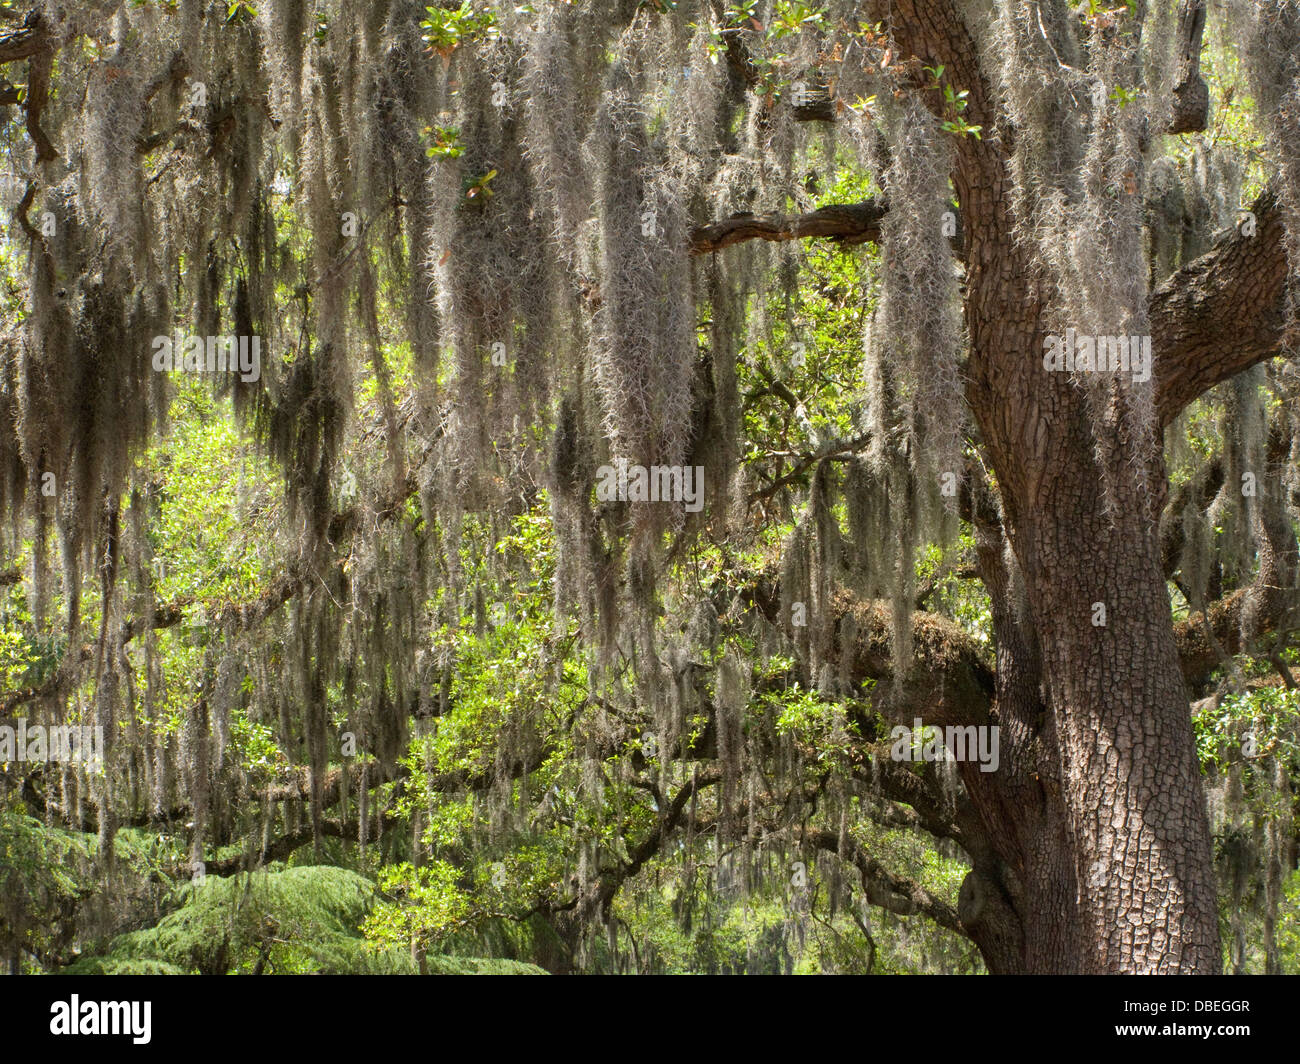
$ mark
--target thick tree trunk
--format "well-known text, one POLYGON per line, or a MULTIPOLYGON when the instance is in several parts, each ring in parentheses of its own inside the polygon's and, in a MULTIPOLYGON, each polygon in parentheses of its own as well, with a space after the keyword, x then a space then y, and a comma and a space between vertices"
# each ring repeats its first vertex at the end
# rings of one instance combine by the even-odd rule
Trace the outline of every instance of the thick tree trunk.
POLYGON ((1085 436, 1072 467, 1048 483, 1039 505, 1022 510, 1021 526, 1010 528, 1011 543, 1025 577, 1027 598, 1041 648, 1048 732, 1059 755, 1059 780, 1047 779, 1045 804, 1063 809, 1063 837, 1040 831, 1032 865, 1058 871, 1049 911, 1026 912, 1025 968, 1111 973, 1215 972, 1220 963, 1210 835, 1186 693, 1176 649, 1156 527, 1146 506, 1125 506, 1107 516, 1090 444, 1085 436), (1069 847, 1078 900, 1060 895, 1060 861, 1051 852, 1052 845, 1069 847))
POLYGON ((1134 504, 1107 515, 1091 445, 1085 441, 1032 507, 1011 505, 1008 511, 1025 515, 1006 529, 1016 561, 1001 558, 1000 542, 981 533, 980 571, 992 597, 998 649, 996 719, 1002 733, 1003 763, 994 775, 963 765, 966 788, 994 853, 972 852, 973 869, 963 887, 959 915, 992 971, 1031 973, 1205 973, 1219 970, 1220 958, 1209 830, 1187 699, 1174 637, 1151 506, 1134 504), (1024 591, 1012 586, 1011 565, 1023 573, 1024 591))

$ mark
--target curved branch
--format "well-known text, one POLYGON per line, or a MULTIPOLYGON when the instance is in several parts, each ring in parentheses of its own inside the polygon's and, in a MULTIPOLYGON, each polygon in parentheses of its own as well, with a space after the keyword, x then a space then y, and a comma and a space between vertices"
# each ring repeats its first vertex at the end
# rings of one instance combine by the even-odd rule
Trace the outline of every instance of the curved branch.
POLYGON ((46 162, 58 157, 57 152, 39 125, 40 116, 48 100, 50 78, 53 66, 54 48, 51 42, 49 29, 41 12, 33 10, 26 16, 22 28, 0 37, 0 64, 23 59, 28 59, 27 85, 24 103, 27 130, 35 146, 37 162, 46 162))
POLYGON ((1150 307, 1156 401, 1161 427, 1169 425, 1182 409, 1211 388, 1258 363, 1281 353, 1284 345, 1297 339, 1286 335, 1285 289, 1288 269, 1283 214, 1275 190, 1269 189, 1252 205, 1253 225, 1241 225, 1209 252, 1167 279, 1151 296, 1150 307))
MULTIPOLYGON (((276 861, 285 860, 297 850, 315 841, 312 826, 309 824, 269 842, 256 854, 243 854, 204 863, 204 875, 228 876, 243 871, 252 870, 276 861)), ((321 836, 341 839, 347 841, 360 841, 360 821, 355 819, 345 820, 322 820, 319 825, 321 836)), ((384 825, 382 816, 376 816, 369 821, 366 837, 372 841, 381 837, 384 825)), ((174 878, 187 878, 191 870, 189 863, 175 867, 172 871, 174 878)))
POLYGON ((850 840, 847 854, 840 854, 839 838, 837 833, 826 830, 805 833, 803 838, 816 848, 836 854, 854 866, 859 872, 867 899, 873 905, 902 916, 921 914, 928 917, 940 926, 965 938, 970 938, 959 917, 957 909, 909 878, 890 871, 850 840))

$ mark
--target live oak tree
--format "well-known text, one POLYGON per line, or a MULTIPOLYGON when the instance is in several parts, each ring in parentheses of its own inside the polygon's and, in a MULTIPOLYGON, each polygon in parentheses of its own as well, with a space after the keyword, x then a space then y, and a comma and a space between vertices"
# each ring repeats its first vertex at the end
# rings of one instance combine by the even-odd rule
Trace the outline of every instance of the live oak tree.
MULTIPOLYGON (((219 875, 334 838, 383 845, 395 810, 410 823, 385 882, 396 902, 373 930, 415 944, 472 921, 545 919, 571 944, 614 924, 615 899, 656 861, 738 853, 744 881, 787 878, 790 858, 822 853, 878 908, 926 917, 974 942, 991 972, 1212 972, 1222 964, 1211 832, 1190 710, 1240 651, 1271 656, 1290 690, 1285 638, 1299 626, 1295 527, 1300 408, 1293 362, 1300 245, 1300 6, 1290 0, 1145 2, 632 3, 117 2, 0 8, 13 261, 0 366, 0 505, 26 632, 61 635, 58 651, 5 673, 4 714, 94 720, 110 736, 104 774, 27 766, 14 791, 49 819, 98 830, 104 854, 120 826, 188 824, 189 857, 219 875), (214 374, 213 386, 282 474, 278 488, 239 485, 248 522, 265 522, 276 557, 182 590, 167 585, 167 491, 144 454, 187 385, 153 369, 155 336, 261 337, 262 375, 214 374), (859 828, 868 821, 920 831, 957 848, 969 867, 955 905, 885 865, 859 828), (965 572, 987 595, 993 653, 951 618, 930 611, 917 557, 967 536, 965 572), (893 761, 884 734, 919 717, 928 725, 999 728, 999 768, 893 761), (826 360, 798 307, 813 245, 862 256, 822 285, 861 357, 826 360), (703 468, 705 507, 596 496, 608 468, 703 468), (1131 338, 1132 372, 1050 367, 1044 353, 1075 337, 1131 338), (1208 24, 1254 106, 1212 97, 1201 68, 1208 24), (271 735, 280 763, 258 776, 228 754, 255 733, 271 735), (495 866, 519 885, 515 899, 483 902, 495 866), (509 677, 488 669, 490 645, 514 655, 509 677)), ((1295 848, 1290 827, 1270 829, 1270 913, 1295 848)), ((1273 787, 1291 803, 1282 755, 1273 787)))

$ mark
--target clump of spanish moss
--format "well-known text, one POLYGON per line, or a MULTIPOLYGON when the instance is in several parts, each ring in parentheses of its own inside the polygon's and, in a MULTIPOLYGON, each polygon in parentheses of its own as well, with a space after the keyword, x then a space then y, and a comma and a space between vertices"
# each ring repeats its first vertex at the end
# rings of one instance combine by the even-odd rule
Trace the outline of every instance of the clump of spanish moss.
POLYGON ((1153 160, 1148 171, 1145 198, 1146 221, 1149 237, 1147 252, 1150 263, 1150 281, 1153 286, 1209 250, 1213 237, 1237 223, 1242 175, 1240 164, 1228 152, 1199 141, 1192 151, 1188 165, 1181 167, 1171 158, 1153 160))
POLYGON ((573 31, 578 15, 571 6, 547 5, 538 15, 525 53, 520 88, 524 103, 526 152, 529 168, 552 224, 551 236, 561 248, 566 259, 572 263, 577 254, 577 236, 590 208, 590 182, 582 160, 581 91, 573 31))
POLYGON ((690 387, 695 350, 686 218, 670 177, 645 131, 645 116, 635 94, 631 71, 617 64, 612 70, 587 149, 595 175, 600 239, 598 275, 602 284, 593 362, 614 458, 638 465, 681 465, 688 441, 685 436, 691 405, 690 387))
POLYGON ((142 205, 142 179, 136 142, 141 132, 144 112, 141 88, 135 72, 110 60, 91 78, 87 88, 87 105, 81 114, 79 176, 81 183, 78 200, 87 224, 96 227, 113 266, 134 272, 148 268, 142 205))
MULTIPOLYGON (((889 364, 896 386, 895 397, 907 407, 905 437, 920 477, 950 471, 960 480, 964 469, 965 407, 961 370, 963 342, 957 277, 949 239, 944 233, 943 218, 948 209, 952 154, 933 117, 916 100, 904 106, 884 105, 891 153, 883 174, 884 192, 890 206, 882 227, 881 297, 871 338, 880 347, 868 354, 889 364)), ((879 454, 886 426, 872 426, 879 440, 875 453, 879 454)))
POLYGON ((1286 244, 1291 273, 1288 289, 1289 311, 1293 324, 1300 315, 1300 4, 1293 0, 1260 0, 1250 3, 1234 0, 1228 5, 1229 23, 1238 44, 1264 131, 1275 175, 1275 183, 1287 223, 1286 244))

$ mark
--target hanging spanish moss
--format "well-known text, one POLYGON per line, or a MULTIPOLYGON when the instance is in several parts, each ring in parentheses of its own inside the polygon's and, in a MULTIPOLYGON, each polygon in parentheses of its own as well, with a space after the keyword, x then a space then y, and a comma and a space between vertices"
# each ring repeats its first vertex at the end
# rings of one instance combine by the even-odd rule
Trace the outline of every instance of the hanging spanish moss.
POLYGON ((897 383, 907 382, 912 394, 895 395, 906 406, 906 441, 920 480, 948 471, 960 479, 964 468, 965 408, 961 375, 962 347, 957 280, 950 244, 941 222, 949 201, 950 150, 930 113, 914 102, 904 107, 885 105, 883 121, 892 149, 888 161, 881 160, 884 193, 890 205, 883 229, 882 298, 872 336, 884 346, 870 357, 886 360, 897 383))
POLYGON ((645 116, 634 96, 634 75, 625 65, 612 68, 588 149, 593 164, 599 212, 601 297, 594 362, 614 458, 634 465, 681 465, 688 441, 683 430, 689 424, 690 384, 695 356, 691 278, 686 253, 686 219, 655 144, 645 134, 645 116))

